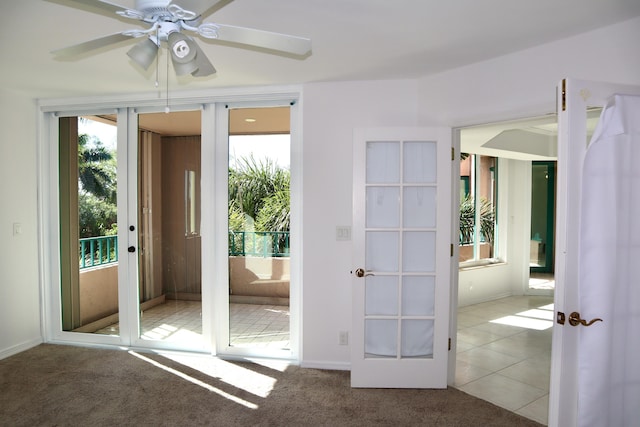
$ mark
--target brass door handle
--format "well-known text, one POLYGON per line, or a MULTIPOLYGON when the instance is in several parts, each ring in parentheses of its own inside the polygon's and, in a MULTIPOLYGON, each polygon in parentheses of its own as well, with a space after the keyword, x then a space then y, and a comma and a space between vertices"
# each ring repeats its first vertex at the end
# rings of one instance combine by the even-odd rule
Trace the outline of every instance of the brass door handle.
POLYGON ((573 326, 583 325, 584 326, 590 326, 594 323, 598 321, 602 322, 603 320, 600 318, 595 318, 588 322, 580 317, 580 314, 577 312, 572 312, 569 316, 568 320, 570 325, 573 326))
POLYGON ((359 268, 355 270, 355 273, 357 277, 373 276, 375 274, 368 272, 361 268, 359 268))

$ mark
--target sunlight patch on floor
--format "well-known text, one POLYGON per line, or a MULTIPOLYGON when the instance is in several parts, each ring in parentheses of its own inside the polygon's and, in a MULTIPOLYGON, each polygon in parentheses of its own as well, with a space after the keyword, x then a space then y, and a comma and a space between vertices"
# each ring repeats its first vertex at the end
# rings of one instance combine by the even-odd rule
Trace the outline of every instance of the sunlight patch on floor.
POLYGON ((535 309, 526 310, 515 314, 496 319, 489 321, 492 323, 507 325, 536 330, 545 330, 551 328, 553 325, 553 318, 554 314, 553 309, 553 304, 549 304, 535 309))
POLYGON ((176 362, 237 388, 244 390, 256 396, 264 398, 268 397, 278 380, 274 378, 233 363, 211 356, 171 353, 161 352, 162 356, 176 362))
POLYGON ((253 403, 228 393, 207 383, 154 360, 134 351, 129 351, 128 353, 167 372, 177 376, 216 394, 250 409, 257 409, 260 407, 253 403))

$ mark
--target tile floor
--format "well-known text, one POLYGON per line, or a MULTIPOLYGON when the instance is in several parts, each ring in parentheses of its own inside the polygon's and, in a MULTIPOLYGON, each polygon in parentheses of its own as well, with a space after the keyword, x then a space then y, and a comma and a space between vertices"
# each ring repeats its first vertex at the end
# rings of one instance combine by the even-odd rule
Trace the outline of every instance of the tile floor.
POLYGON ((458 389, 546 425, 547 421, 552 326, 553 322, 553 298, 541 296, 515 296, 460 308, 458 312, 458 341, 455 385, 458 389))
MULTIPOLYGON (((289 311, 288 306, 244 304, 230 303, 230 338, 232 346, 245 347, 251 346, 258 347, 272 347, 280 349, 289 349, 289 311)), ((202 333, 201 310, 201 302, 169 300, 165 303, 155 306, 143 312, 141 320, 142 338, 151 340, 176 341, 199 339, 202 333)), ((102 334, 119 335, 119 324, 116 323, 96 332, 102 334)))

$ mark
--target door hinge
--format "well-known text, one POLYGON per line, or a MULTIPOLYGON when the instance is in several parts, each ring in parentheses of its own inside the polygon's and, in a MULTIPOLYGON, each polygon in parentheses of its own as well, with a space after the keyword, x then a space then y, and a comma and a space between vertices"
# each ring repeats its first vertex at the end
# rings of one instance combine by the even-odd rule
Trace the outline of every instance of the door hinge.
POLYGON ((563 79, 562 82, 562 95, 561 93, 562 99, 562 111, 566 111, 566 79, 563 79))
POLYGON ((452 161, 455 160, 455 148, 453 147, 451 147, 451 159, 452 161))
POLYGON ((448 351, 451 351, 451 338, 448 338, 448 351))
POLYGON ((453 257, 454 253, 454 245, 452 244, 450 244, 450 256, 453 257))

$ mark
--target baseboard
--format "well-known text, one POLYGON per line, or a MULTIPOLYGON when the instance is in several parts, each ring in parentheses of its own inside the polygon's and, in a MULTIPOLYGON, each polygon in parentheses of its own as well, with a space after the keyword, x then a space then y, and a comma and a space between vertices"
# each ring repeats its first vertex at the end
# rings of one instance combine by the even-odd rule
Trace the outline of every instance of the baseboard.
POLYGON ((38 338, 21 343, 0 351, 0 360, 4 359, 19 353, 25 351, 38 345, 43 343, 43 339, 39 336, 38 338))
POLYGON ((316 361, 300 361, 300 367, 305 368, 319 369, 326 370, 337 370, 350 371, 351 369, 350 362, 338 362, 316 361))

